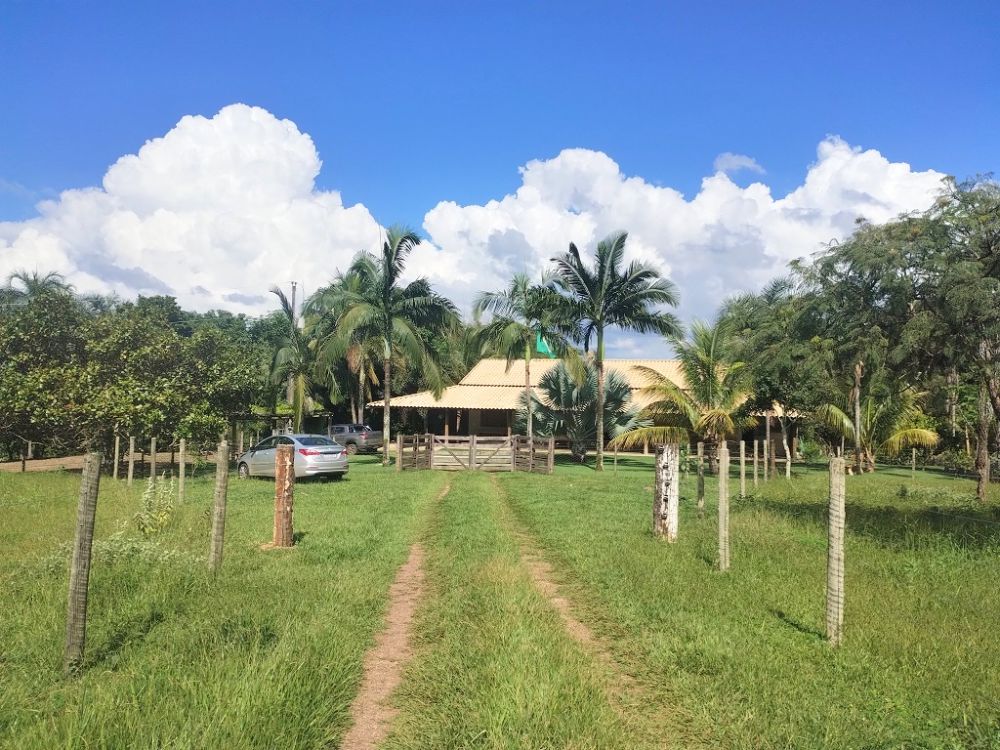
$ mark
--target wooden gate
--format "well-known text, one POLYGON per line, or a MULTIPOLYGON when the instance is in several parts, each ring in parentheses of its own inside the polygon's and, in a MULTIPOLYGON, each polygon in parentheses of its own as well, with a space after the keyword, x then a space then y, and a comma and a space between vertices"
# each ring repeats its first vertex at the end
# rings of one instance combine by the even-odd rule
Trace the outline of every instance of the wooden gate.
POLYGON ((442 436, 428 435, 397 436, 397 471, 416 469, 499 471, 524 471, 547 474, 552 473, 554 461, 554 440, 550 438, 535 438, 531 440, 523 436, 442 436))

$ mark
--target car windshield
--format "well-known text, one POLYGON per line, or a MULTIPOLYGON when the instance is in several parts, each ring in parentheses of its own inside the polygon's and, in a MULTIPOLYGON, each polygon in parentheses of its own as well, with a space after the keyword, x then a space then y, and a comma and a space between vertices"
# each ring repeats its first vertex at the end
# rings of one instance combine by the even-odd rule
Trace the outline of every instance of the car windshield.
POLYGON ((339 444, 337 442, 326 437, 320 436, 307 436, 295 438, 300 445, 307 446, 334 446, 339 444))

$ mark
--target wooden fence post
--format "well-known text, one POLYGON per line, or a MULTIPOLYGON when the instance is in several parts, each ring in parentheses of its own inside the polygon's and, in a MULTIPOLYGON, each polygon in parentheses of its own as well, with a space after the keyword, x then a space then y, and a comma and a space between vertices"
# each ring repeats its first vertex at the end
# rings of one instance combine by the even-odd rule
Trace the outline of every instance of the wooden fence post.
POLYGON ((844 545, 845 523, 845 459, 835 456, 830 462, 830 480, 828 546, 828 565, 826 607, 826 625, 827 637, 831 645, 835 647, 841 644, 843 637, 844 595, 844 545))
POLYGON ((696 493, 699 517, 703 517, 705 508, 705 484, 704 461, 704 443, 699 441, 697 444, 697 479, 696 483, 697 495, 696 493))
POLYGON ((469 449, 469 469, 474 470, 477 468, 476 463, 477 458, 476 455, 476 435, 474 434, 470 436, 469 449))
POLYGON ((730 567, 729 514, 729 452, 724 442, 720 446, 718 451, 719 457, 719 471, 718 484, 719 488, 718 511, 719 558, 719 571, 728 571, 730 567))
POLYGON ((69 583, 67 622, 64 658, 64 673, 69 674, 81 667, 85 647, 89 578, 93 537, 100 478, 101 453, 92 452, 85 457, 78 503, 78 513, 69 583))
POLYGON ((128 471, 127 469, 127 486, 131 486, 133 482, 135 459, 135 437, 130 435, 129 440, 128 471))
POLYGON ((279 445, 276 450, 275 469, 275 503, 273 541, 273 546, 277 548, 285 548, 293 546, 293 509, 295 476, 294 461, 294 450, 292 445, 279 445))
POLYGON ((150 441, 150 476, 154 484, 156 483, 157 465, 157 441, 154 436, 150 441))
POLYGON ((27 460, 34 460, 34 445, 33 441, 28 440, 27 443, 27 460))
POLYGON ((396 459, 396 471, 401 473, 403 466, 403 455, 404 451, 403 440, 403 434, 401 432, 397 434, 396 459))
POLYGON ((756 489, 758 485, 758 464, 759 442, 756 438, 753 442, 753 485, 756 489))
POLYGON ((655 536, 664 537, 669 543, 677 542, 679 519, 679 445, 675 443, 665 444, 656 448, 653 514, 653 528, 655 536))
POLYGON ((179 443, 179 454, 178 491, 178 503, 184 502, 185 492, 185 482, 186 472, 185 468, 186 460, 186 438, 180 438, 179 443))
POLYGON ((917 452, 916 447, 912 448, 911 461, 911 480, 915 478, 916 467, 917 457, 917 452))
MULTIPOLYGON (((216 473, 212 517, 212 524, 208 565, 213 574, 217 573, 221 566, 223 555, 226 512, 229 468, 228 461, 228 446, 225 440, 218 444, 216 456, 216 473)), ((184 443, 182 438, 181 445, 181 452, 183 456, 184 443)))
POLYGON ((511 463, 510 469, 512 473, 517 471, 517 461, 516 463, 519 437, 515 435, 510 435, 511 463))
POLYGON ((746 445, 745 441, 741 440, 739 445, 740 471, 740 499, 745 499, 747 495, 746 494, 746 445))
POLYGON ((428 433, 426 434, 427 446, 427 457, 428 469, 434 469, 434 435, 428 433))
POLYGON ((114 441, 114 461, 112 478, 117 480, 119 472, 120 454, 120 436, 116 434, 114 441))
POLYGON ((769 436, 770 432, 768 427, 766 431, 767 436, 764 441, 762 447, 762 468, 763 480, 766 482, 769 478, 769 453, 770 449, 769 442, 769 436))
POLYGON ((21 448, 20 459, 20 469, 21 473, 25 473, 26 471, 27 452, 26 448, 23 444, 21 448))

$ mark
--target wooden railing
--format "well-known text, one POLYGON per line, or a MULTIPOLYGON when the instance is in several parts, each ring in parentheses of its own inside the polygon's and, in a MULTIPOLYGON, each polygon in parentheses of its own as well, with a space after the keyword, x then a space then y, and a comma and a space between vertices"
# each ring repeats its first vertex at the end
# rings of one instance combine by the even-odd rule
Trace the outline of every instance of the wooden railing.
POLYGON ((443 436, 422 434, 418 435, 398 435, 396 441, 396 471, 419 469, 495 471, 521 471, 548 474, 552 473, 554 464, 554 438, 534 438, 530 440, 524 436, 497 437, 493 436, 443 436))

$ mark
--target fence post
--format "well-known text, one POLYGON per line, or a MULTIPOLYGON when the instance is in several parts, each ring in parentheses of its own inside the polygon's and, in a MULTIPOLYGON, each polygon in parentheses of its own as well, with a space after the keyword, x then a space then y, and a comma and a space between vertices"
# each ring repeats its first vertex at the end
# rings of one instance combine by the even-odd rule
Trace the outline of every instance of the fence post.
POLYGON ((64 673, 69 674, 77 670, 82 662, 85 645, 89 579, 95 516, 99 489, 101 454, 94 452, 88 454, 85 459, 78 502, 78 513, 69 583, 66 637, 64 656, 64 673))
POLYGON ((844 544, 845 522, 845 459, 835 456, 830 462, 830 480, 828 546, 828 565, 826 607, 826 625, 827 637, 831 645, 835 647, 841 644, 843 637, 844 595, 844 544))
POLYGON ((427 453, 428 469, 434 469, 434 435, 428 433, 426 434, 427 446, 427 453))
POLYGON ((397 436, 397 441, 396 451, 397 455, 396 460, 396 471, 401 473, 403 466, 403 454, 404 450, 403 441, 403 435, 401 431, 397 436))
POLYGON ((724 442, 719 446, 719 473, 718 484, 719 488, 718 511, 719 557, 719 571, 728 571, 730 567, 729 516, 729 452, 724 442))
POLYGON ((34 452, 33 448, 34 444, 33 441, 28 440, 27 443, 27 460, 33 460, 34 456, 34 452))
POLYGON ((186 442, 185 438, 180 438, 179 443, 179 454, 178 491, 178 501, 183 503, 185 495, 185 478, 186 472, 185 468, 186 458, 186 442))
POLYGON ((477 468, 476 463, 476 435, 474 434, 470 436, 469 451, 469 469, 474 470, 477 468))
POLYGON ((114 442, 114 461, 112 478, 116 480, 118 478, 120 458, 120 436, 116 434, 114 442))
POLYGON ((746 445, 745 441, 741 440, 739 445, 740 459, 740 499, 746 498, 746 445))
POLYGON ((511 467, 510 469, 512 473, 517 471, 516 463, 517 455, 518 436, 512 434, 510 438, 511 456, 511 467))
POLYGON ((156 482, 156 478, 157 470, 156 472, 157 460, 157 441, 154 436, 150 441, 150 475, 154 485, 156 482))
POLYGON ((135 457, 135 436, 129 436, 128 466, 127 473, 127 486, 131 486, 133 482, 135 457))
POLYGON ((653 516, 654 534, 659 537, 666 537, 667 541, 672 543, 677 540, 679 515, 679 446, 674 443, 658 446, 656 450, 655 467, 656 472, 654 493, 653 516))
POLYGON ((917 452, 916 447, 912 448, 911 461, 911 480, 915 478, 916 466, 917 452))
POLYGON ((769 452, 770 448, 769 443, 769 426, 767 429, 767 437, 764 441, 762 447, 762 466, 763 480, 766 482, 769 478, 769 452))
POLYGON ((756 438, 753 442, 753 485, 756 489, 758 485, 758 464, 759 442, 756 438))
MULTIPOLYGON (((208 563, 210 569, 213 574, 217 573, 221 566, 223 554, 226 511, 229 467, 228 462, 228 446, 225 440, 218 444, 216 456, 216 473, 212 517, 212 524, 209 559, 208 563)), ((183 438, 180 446, 183 454, 183 438)))
POLYGON ((703 517, 705 508, 705 487, 704 464, 704 443, 700 441, 697 444, 697 478, 696 482, 697 494, 696 493, 699 517, 703 517))
POLYGON ((287 548, 293 545, 293 509, 295 474, 294 465, 294 454, 292 445, 279 445, 276 450, 275 469, 275 502, 273 540, 273 546, 277 548, 287 548))
POLYGON ((23 444, 21 448, 20 459, 20 469, 21 473, 26 473, 26 468, 27 452, 26 448, 23 444))
POLYGON ((554 436, 549 436, 548 441, 548 450, 547 463, 548 473, 551 474, 554 472, 554 436))

